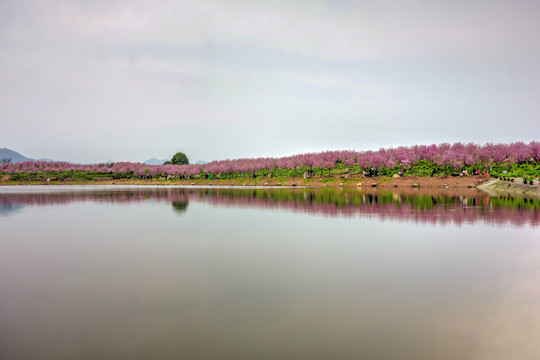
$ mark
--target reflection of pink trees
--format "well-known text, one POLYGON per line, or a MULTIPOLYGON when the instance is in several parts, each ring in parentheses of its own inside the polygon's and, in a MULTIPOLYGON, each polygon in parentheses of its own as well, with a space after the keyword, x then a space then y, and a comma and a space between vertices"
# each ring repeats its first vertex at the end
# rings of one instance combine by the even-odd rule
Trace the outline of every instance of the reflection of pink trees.
POLYGON ((483 145, 455 143, 451 144, 404 146, 373 151, 328 151, 317 153, 300 154, 281 158, 264 158, 221 160, 214 161, 203 165, 150 165, 138 163, 121 162, 110 164, 103 163, 87 165, 62 162, 46 162, 42 161, 0 164, 0 173, 12 174, 17 173, 40 173, 45 174, 63 172, 85 172, 99 174, 115 173, 120 174, 132 174, 136 176, 150 175, 154 177, 163 175, 167 176, 188 177, 205 173, 220 174, 250 173, 264 170, 272 173, 273 169, 290 170, 296 170, 300 168, 317 168, 327 170, 334 168, 338 164, 342 164, 346 167, 359 166, 363 168, 376 167, 393 168, 399 166, 408 169, 416 165, 423 160, 430 162, 438 166, 459 168, 465 165, 470 166, 489 166, 495 163, 511 164, 525 161, 531 158, 540 159, 540 143, 535 141, 528 144, 521 142, 506 144, 487 144, 483 145))
POLYGON ((434 224, 459 224, 480 222, 484 223, 540 226, 540 200, 512 198, 491 198, 480 193, 474 196, 457 196, 405 195, 397 193, 361 192, 356 190, 312 189, 252 189, 178 188, 131 188, 129 189, 82 191, 49 191, 45 189, 43 193, 20 192, 0 193, 0 207, 16 209, 18 205, 39 206, 66 204, 74 202, 119 203, 145 202, 150 200, 179 204, 186 204, 190 201, 201 202, 221 207, 262 208, 287 210, 309 214, 336 217, 351 217, 355 216, 370 217, 387 220, 434 224))
POLYGON ((471 224, 479 222, 494 224, 511 224, 515 226, 531 225, 536 227, 540 225, 540 208, 534 209, 526 209, 517 207, 501 206, 495 208, 489 205, 489 198, 480 196, 475 202, 479 206, 469 206, 470 199, 461 196, 451 207, 447 204, 436 205, 428 209, 415 206, 413 201, 405 203, 397 201, 388 203, 380 201, 378 195, 368 194, 362 195, 360 202, 345 204, 337 204, 331 201, 325 202, 316 202, 307 190, 303 200, 291 199, 276 202, 274 198, 262 198, 249 194, 242 196, 221 196, 215 192, 210 192, 197 199, 221 207, 246 207, 290 210, 313 215, 321 215, 331 217, 351 217, 360 216, 385 220, 411 222, 435 225, 454 224, 471 224))

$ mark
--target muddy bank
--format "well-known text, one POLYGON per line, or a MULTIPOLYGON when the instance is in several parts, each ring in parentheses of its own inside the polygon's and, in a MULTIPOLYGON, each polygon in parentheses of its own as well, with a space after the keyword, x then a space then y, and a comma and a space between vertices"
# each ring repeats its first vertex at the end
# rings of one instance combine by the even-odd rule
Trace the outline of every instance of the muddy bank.
POLYGON ((484 176, 458 177, 451 177, 443 176, 441 177, 400 177, 396 178, 380 177, 369 178, 363 177, 330 177, 306 179, 300 178, 289 178, 237 179, 196 179, 192 180, 144 179, 126 179, 91 181, 66 181, 32 182, 14 182, 4 179, 0 183, 2 185, 177 185, 188 186, 192 185, 197 186, 298 186, 321 187, 338 187, 342 186, 346 187, 385 188, 475 188, 489 179, 484 176))
POLYGON ((534 181, 533 185, 527 184, 523 184, 523 181, 521 179, 517 179, 513 182, 509 182, 501 180, 495 179, 491 179, 477 187, 479 189, 495 195, 510 195, 527 196, 531 196, 540 197, 540 184, 536 181, 534 181))
POLYGON ((401 177, 397 178, 379 177, 370 178, 362 177, 349 178, 341 177, 332 177, 305 179, 301 178, 275 178, 253 179, 205 179, 183 180, 153 179, 125 179, 90 181, 60 181, 38 182, 14 182, 4 179, 0 180, 0 185, 127 185, 202 186, 234 186, 242 187, 246 186, 269 187, 283 186, 288 187, 292 186, 305 187, 354 187, 366 190, 371 189, 387 189, 398 188, 402 191, 409 189, 416 191, 421 190, 442 190, 446 192, 454 190, 462 193, 467 189, 478 189, 494 195, 511 195, 540 197, 540 184, 536 180, 533 185, 523 184, 521 179, 516 179, 513 183, 481 176, 459 177, 442 176, 440 177, 401 177))

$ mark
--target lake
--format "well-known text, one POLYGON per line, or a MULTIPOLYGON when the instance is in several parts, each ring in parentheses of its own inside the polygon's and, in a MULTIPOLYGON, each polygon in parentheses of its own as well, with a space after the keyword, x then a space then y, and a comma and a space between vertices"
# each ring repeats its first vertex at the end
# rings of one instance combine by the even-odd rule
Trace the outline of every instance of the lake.
POLYGON ((398 192, 351 188, 233 188, 82 186, 0 186, 0 359, 456 359, 540 359, 540 200, 489 196, 474 189, 407 190, 398 192))

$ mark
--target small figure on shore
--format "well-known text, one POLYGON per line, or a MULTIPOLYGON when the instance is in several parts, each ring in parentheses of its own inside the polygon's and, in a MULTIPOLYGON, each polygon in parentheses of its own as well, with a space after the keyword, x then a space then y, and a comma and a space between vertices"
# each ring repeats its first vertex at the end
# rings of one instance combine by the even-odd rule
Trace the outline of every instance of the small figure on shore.
POLYGON ((433 169, 431 175, 431 177, 434 177, 436 175, 436 171, 437 170, 433 169))

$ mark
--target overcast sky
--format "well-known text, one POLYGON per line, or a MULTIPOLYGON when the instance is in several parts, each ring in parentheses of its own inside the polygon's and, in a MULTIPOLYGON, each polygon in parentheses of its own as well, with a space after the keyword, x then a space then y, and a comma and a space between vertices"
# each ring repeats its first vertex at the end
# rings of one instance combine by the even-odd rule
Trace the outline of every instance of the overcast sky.
POLYGON ((184 151, 192 161, 246 157, 275 156, 335 149, 376 149, 380 147, 462 141, 479 143, 539 140, 540 136, 540 1, 359 1, 347 0, 325 1, 308 0, 262 1, 178 1, 94 0, 66 1, 0 0, 0 147, 10 148, 30 157, 43 157, 76 162, 143 161, 151 157, 170 158, 176 151, 184 151))

